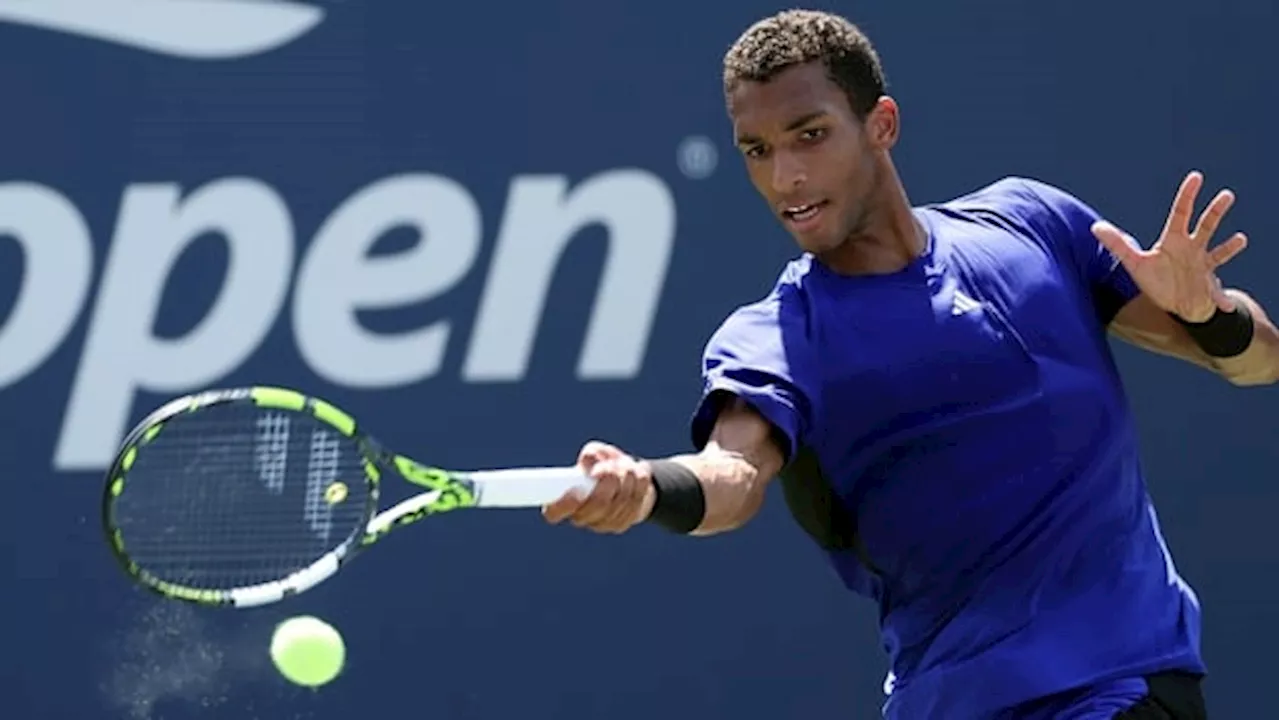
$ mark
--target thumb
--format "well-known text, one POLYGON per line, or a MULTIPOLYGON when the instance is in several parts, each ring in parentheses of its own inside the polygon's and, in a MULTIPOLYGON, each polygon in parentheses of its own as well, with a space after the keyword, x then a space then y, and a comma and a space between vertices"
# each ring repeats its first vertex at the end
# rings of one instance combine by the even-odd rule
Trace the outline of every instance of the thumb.
POLYGON ((1100 220, 1092 225, 1091 229, 1097 240, 1113 254, 1126 267, 1143 257, 1144 252, 1135 240, 1117 227, 1106 221, 1100 220))

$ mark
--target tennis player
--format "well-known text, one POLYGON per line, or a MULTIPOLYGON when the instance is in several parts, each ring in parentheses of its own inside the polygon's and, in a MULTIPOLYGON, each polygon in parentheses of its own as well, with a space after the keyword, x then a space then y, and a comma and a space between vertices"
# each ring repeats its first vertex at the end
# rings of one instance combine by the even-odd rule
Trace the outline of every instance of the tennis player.
POLYGON ((1145 483, 1134 422, 1107 340, 1108 332, 1149 350, 1185 359, 1242 386, 1277 381, 1277 328, 1248 294, 1222 288, 1214 271, 1246 248, 1244 234, 1210 243, 1234 196, 1220 191, 1192 225, 1201 174, 1185 176, 1159 238, 1146 250, 1071 194, 1033 179, 1006 178, 946 203, 912 206, 890 156, 900 132, 900 108, 886 93, 881 63, 866 36, 841 16, 790 10, 754 24, 737 40, 724 59, 725 92, 733 129, 752 182, 804 252, 785 267, 768 297, 734 310, 709 340, 702 363, 706 389, 691 421, 696 453, 646 462, 600 441, 586 444, 578 461, 599 483, 587 497, 571 493, 544 509, 545 519, 614 534, 647 520, 679 533, 704 536, 739 528, 758 512, 769 480, 779 476, 792 515, 823 549, 849 589, 878 602, 890 666, 884 715, 900 719, 1203 718, 1200 604, 1171 561, 1145 483))

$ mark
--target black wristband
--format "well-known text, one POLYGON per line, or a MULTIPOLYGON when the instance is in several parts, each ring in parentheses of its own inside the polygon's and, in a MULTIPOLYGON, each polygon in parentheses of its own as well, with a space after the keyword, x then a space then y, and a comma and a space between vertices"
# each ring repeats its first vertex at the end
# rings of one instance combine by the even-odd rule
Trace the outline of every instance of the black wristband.
POLYGON ((1254 331, 1254 320, 1248 309, 1241 303, 1237 302, 1235 309, 1227 313, 1218 308, 1212 317, 1205 322, 1197 323, 1190 322, 1174 314, 1170 314, 1188 333, 1195 342, 1207 355, 1217 358, 1229 358, 1243 353, 1252 342, 1254 331))
POLYGON ((681 464, 668 460, 649 461, 656 498, 648 520, 675 533, 688 534, 700 525, 705 515, 705 498, 701 482, 695 473, 681 464))

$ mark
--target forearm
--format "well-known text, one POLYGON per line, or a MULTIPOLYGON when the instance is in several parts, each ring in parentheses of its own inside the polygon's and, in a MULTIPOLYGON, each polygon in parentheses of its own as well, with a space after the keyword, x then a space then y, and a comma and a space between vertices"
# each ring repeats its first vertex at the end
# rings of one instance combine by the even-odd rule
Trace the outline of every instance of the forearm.
POLYGON ((1180 324, 1144 296, 1137 297, 1122 309, 1109 328, 1115 335, 1134 345, 1150 351, 1178 358, 1215 372, 1234 384, 1241 386, 1271 384, 1277 382, 1277 330, 1263 308, 1244 292, 1228 289, 1228 294, 1246 307, 1253 319, 1254 329, 1249 346, 1239 354, 1228 358, 1213 357, 1203 351, 1180 324))
POLYGON ((1211 363, 1216 371, 1234 384, 1241 386, 1271 384, 1277 383, 1280 343, 1275 325, 1260 305, 1243 291, 1228 290, 1227 294, 1245 306, 1252 316, 1254 325, 1253 337, 1247 349, 1239 355, 1228 358, 1210 358, 1211 363))
POLYGON ((682 533, 696 521, 696 525, 688 534, 702 536, 720 533, 741 527, 757 513, 762 505, 768 482, 781 471, 783 454, 769 424, 743 401, 734 398, 722 411, 706 445, 699 453, 674 456, 666 460, 677 466, 674 480, 665 480, 654 475, 653 491, 646 500, 645 517, 653 513, 656 501, 661 504, 656 514, 668 518, 663 524, 678 527, 682 533), (701 510, 700 520, 689 518, 690 508, 699 505, 701 510), (663 485, 671 487, 670 491, 658 489, 663 485))
POLYGON ((759 510, 762 505, 768 481, 773 474, 762 474, 759 461, 754 463, 742 454, 713 447, 694 455, 683 455, 669 458, 695 473, 701 486, 705 504, 705 517, 691 535, 705 536, 736 529, 746 524, 759 510))

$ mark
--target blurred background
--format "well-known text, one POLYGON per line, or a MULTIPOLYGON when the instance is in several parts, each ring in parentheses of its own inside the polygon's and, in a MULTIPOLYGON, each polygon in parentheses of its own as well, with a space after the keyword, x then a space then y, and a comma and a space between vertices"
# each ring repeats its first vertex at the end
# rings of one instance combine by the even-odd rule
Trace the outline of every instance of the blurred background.
MULTIPOLYGON (((437 465, 459 468, 571 463, 584 440, 601 437, 642 455, 685 451, 704 339, 733 307, 763 295, 795 248, 750 187, 732 144, 720 89, 721 54, 753 20, 784 7, 760 0, 708 3, 600 0, 453 3, 337 0, 0 0, 0 477, 9 493, 0 510, 0 681, 5 717, 113 720, 322 720, 391 714, 412 719, 877 718, 885 669, 871 604, 847 595, 773 495, 761 517, 739 533, 693 542, 647 527, 617 538, 546 526, 535 512, 458 514, 396 536, 318 590, 271 609, 222 613, 161 604, 131 586, 113 564, 98 531, 100 476, 125 428, 168 397, 208 386, 269 383, 293 386, 343 405, 394 448, 437 465), (293 613, 320 614, 346 634, 350 663, 337 682, 313 693, 288 686, 265 660, 272 625, 293 613)), ((897 158, 914 203, 941 201, 1014 173, 1069 189, 1148 243, 1156 236, 1180 178, 1193 167, 1239 196, 1222 232, 1247 230, 1253 243, 1223 274, 1277 314, 1277 3, 1253 0, 1038 3, 977 0, 960 3, 846 2, 817 5, 847 14, 876 41, 905 121, 897 158)), ((1209 704, 1214 718, 1276 717, 1277 388, 1239 389, 1177 362, 1116 347, 1139 420, 1149 479, 1176 562, 1204 601, 1209 704)))

